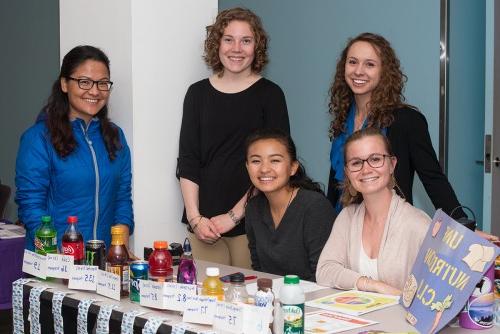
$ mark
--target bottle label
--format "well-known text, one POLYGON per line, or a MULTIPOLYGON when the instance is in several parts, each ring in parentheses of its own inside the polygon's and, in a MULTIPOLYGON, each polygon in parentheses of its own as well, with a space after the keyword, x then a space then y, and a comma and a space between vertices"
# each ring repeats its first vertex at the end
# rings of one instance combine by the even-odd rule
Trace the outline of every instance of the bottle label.
POLYGON ((34 242, 35 248, 37 252, 42 254, 49 253, 57 253, 57 239, 55 236, 45 237, 40 236, 40 237, 36 236, 34 242))
POLYGON ((74 257, 75 261, 84 259, 84 251, 83 242, 62 242, 62 248, 63 254, 67 255, 71 255, 74 257))
POLYGON ((284 324, 284 329, 283 333, 288 334, 304 334, 304 303, 300 304, 282 304, 282 312, 284 324))
POLYGON ((127 265, 113 265, 108 262, 107 264, 106 262, 106 271, 119 275, 121 279, 121 291, 125 291, 128 292, 129 290, 130 279, 129 272, 129 266, 127 265))

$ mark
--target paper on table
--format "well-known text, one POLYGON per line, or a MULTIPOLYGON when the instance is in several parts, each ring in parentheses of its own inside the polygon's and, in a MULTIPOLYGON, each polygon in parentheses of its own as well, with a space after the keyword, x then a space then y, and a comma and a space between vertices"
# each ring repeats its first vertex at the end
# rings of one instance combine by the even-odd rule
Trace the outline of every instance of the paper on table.
POLYGON ((318 312, 307 313, 305 316, 305 333, 307 334, 314 333, 331 334, 362 327, 378 323, 378 322, 370 320, 343 314, 327 311, 316 311, 318 312))
MULTIPOLYGON (((300 280, 300 285, 304 291, 304 293, 307 293, 323 289, 327 289, 327 287, 321 286, 316 284, 316 283, 303 280, 300 280)), ((273 284, 272 289, 275 296, 279 296, 279 294, 280 288, 284 286, 284 278, 275 278, 277 279, 273 279, 273 284)), ((250 295, 254 295, 257 291, 257 285, 256 283, 253 283, 246 285, 247 293, 250 295)))
POLYGON ((395 296, 354 290, 353 290, 349 291, 345 291, 322 297, 310 301, 306 301, 306 306, 314 307, 331 311, 354 315, 361 315, 373 311, 388 307, 399 303, 399 296, 395 296))
POLYGON ((0 226, 0 239, 7 239, 24 237, 25 235, 25 230, 23 227, 11 224, 5 224, 0 226))

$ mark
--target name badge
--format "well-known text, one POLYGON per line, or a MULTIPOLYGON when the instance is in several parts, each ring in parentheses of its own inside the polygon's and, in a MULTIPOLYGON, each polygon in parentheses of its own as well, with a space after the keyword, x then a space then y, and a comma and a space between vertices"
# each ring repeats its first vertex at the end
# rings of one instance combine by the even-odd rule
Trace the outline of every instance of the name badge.
POLYGON ((139 280, 140 294, 140 305, 148 307, 163 309, 163 282, 157 282, 145 280, 139 280))
POLYGON ((224 331, 232 333, 243 333, 243 326, 244 306, 223 302, 217 302, 216 313, 214 317, 213 327, 217 330, 224 331))
POLYGON ((163 305, 165 309, 177 311, 183 311, 186 303, 189 296, 195 296, 197 292, 197 286, 190 284, 185 284, 166 282, 163 286, 163 305))
POLYGON ((46 256, 38 254, 29 250, 25 249, 24 253, 22 271, 28 274, 38 277, 42 279, 46 279, 47 275, 46 276, 47 267, 46 260, 46 256))
POLYGON ((74 257, 70 255, 58 254, 47 254, 46 260, 47 264, 47 268, 46 275, 49 277, 68 279, 70 274, 71 267, 73 267, 74 257))
POLYGON ((217 298, 210 296, 188 296, 185 306, 184 311, 183 318, 183 322, 187 322, 203 324, 213 324, 217 303, 217 298))
POLYGON ((96 293, 119 301, 120 299, 120 287, 121 289, 120 280, 120 276, 116 274, 98 269, 97 274, 97 286, 96 293))
POLYGON ((86 290, 95 291, 97 287, 97 276, 98 266, 78 265, 73 265, 70 274, 68 288, 73 289, 86 290))

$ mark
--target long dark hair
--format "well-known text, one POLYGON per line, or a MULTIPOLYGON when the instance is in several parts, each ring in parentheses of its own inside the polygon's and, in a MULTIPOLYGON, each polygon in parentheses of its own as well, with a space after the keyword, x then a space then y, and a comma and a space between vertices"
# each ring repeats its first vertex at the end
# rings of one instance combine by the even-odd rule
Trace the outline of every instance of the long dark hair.
POLYGON ((380 58, 382 63, 381 76, 380 81, 372 94, 369 104, 368 126, 381 128, 389 126, 393 122, 394 118, 393 111, 399 108, 404 107, 417 108, 405 103, 405 98, 403 94, 404 85, 407 79, 401 68, 400 62, 396 54, 389 41, 382 36, 377 34, 365 32, 353 38, 348 40, 347 44, 341 53, 336 66, 336 71, 329 92, 330 99, 329 104, 329 112, 333 117, 330 126, 330 137, 335 137, 345 131, 345 124, 349 110, 351 104, 354 96, 345 79, 345 65, 349 49, 354 43, 362 41, 371 44, 380 58))
MULTIPOLYGON (((73 135, 71 124, 69 118, 69 103, 67 93, 64 93, 61 88, 61 79, 70 77, 78 66, 89 59, 103 63, 110 73, 109 59, 102 50, 92 46, 85 45, 75 47, 67 53, 63 59, 59 75, 53 84, 51 94, 46 105, 44 106, 43 111, 46 115, 46 124, 50 135, 51 141, 58 155, 64 158, 73 152, 77 144, 73 135)), ((101 127, 101 131, 110 160, 114 160, 116 156, 116 151, 122 147, 120 141, 117 127, 112 124, 108 117, 108 109, 106 104, 96 115, 100 119, 101 127)))
MULTIPOLYGON (((290 135, 287 134, 281 130, 277 129, 260 129, 249 135, 246 140, 246 153, 248 154, 249 147, 254 143, 260 140, 273 139, 284 145, 289 155, 292 162, 298 162, 298 168, 295 174, 290 177, 288 185, 293 188, 301 188, 318 192, 324 194, 321 184, 312 180, 306 173, 305 169, 301 162, 297 158, 296 147, 290 135)), ((255 186, 251 184, 248 194, 249 194, 248 198, 251 198, 255 192, 255 186)))

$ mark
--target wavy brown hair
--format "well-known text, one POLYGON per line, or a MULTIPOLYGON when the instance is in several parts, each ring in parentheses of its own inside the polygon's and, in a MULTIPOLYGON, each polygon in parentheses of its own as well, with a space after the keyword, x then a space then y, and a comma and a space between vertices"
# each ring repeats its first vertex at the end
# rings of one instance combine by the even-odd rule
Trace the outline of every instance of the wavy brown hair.
MULTIPOLYGON (((108 57, 99 49, 92 46, 84 45, 86 46, 78 46, 69 51, 63 59, 59 76, 53 84, 51 94, 46 105, 44 106, 43 111, 46 115, 46 123, 52 143, 59 156, 65 157, 72 153, 77 145, 73 132, 69 117, 69 102, 67 94, 62 91, 61 86, 61 79, 71 77, 77 67, 89 59, 103 63, 110 73, 109 61, 108 57)), ((101 131, 110 160, 116 159, 116 152, 122 147, 119 136, 118 129, 108 118, 108 109, 106 104, 96 115, 100 119, 101 131)))
POLYGON ((255 57, 252 63, 251 68, 254 73, 261 73, 268 61, 267 51, 269 38, 263 27, 261 20, 255 13, 245 8, 238 7, 227 9, 220 12, 217 16, 214 24, 206 27, 207 34, 204 45, 204 59, 207 65, 219 76, 223 75, 224 67, 219 57, 219 52, 220 42, 226 28, 231 21, 243 21, 248 23, 254 35, 255 43, 255 57))
POLYGON ((372 93, 368 108, 369 112, 368 121, 368 126, 381 128, 389 126, 393 122, 394 118, 393 111, 402 107, 407 107, 416 108, 405 103, 405 98, 403 94, 404 85, 407 80, 406 75, 401 71, 400 62, 394 50, 388 41, 383 37, 379 35, 365 32, 351 39, 349 39, 346 46, 342 52, 336 66, 336 72, 329 90, 330 101, 329 102, 329 112, 333 117, 330 126, 330 137, 332 138, 345 131, 345 124, 350 106, 354 98, 352 91, 348 85, 345 78, 345 68, 348 51, 353 44, 361 41, 369 43, 373 46, 377 54, 381 59, 381 77, 379 83, 372 93))

